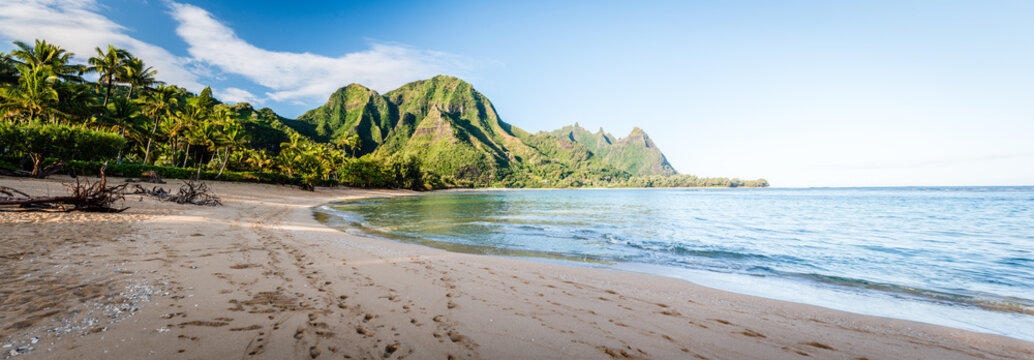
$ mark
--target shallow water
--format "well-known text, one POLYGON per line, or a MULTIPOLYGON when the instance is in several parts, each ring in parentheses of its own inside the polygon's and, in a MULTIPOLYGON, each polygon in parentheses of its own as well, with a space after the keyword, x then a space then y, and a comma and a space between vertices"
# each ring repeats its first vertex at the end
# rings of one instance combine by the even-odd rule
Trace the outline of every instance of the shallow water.
POLYGON ((992 188, 726 189, 542 190, 432 193, 424 196, 365 200, 330 204, 316 209, 318 219, 339 228, 358 227, 373 235, 464 252, 536 258, 671 276, 730 291, 813 304, 860 313, 908 319, 1009 336, 1034 342, 1034 187, 992 188))

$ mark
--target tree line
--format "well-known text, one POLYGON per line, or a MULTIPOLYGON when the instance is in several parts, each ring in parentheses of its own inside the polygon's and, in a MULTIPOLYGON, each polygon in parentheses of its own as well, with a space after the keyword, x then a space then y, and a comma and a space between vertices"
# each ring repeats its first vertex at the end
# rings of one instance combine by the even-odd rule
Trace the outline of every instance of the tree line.
POLYGON ((358 137, 345 137, 334 144, 316 143, 279 122, 275 116, 261 116, 246 104, 230 105, 219 102, 208 87, 195 95, 183 88, 158 81, 156 70, 126 50, 114 46, 98 47, 85 64, 72 63, 73 53, 44 40, 38 40, 33 44, 15 41, 15 50, 0 55, 0 154, 25 157, 32 162, 32 175, 42 177, 77 160, 112 160, 117 165, 133 165, 170 169, 192 169, 218 180, 227 171, 284 175, 272 177, 310 187, 315 185, 341 183, 358 186, 425 188, 439 185, 421 173, 418 159, 399 157, 378 161, 352 158, 359 144, 358 137), (253 148, 247 127, 265 127, 284 135, 281 143, 265 148, 253 148), (87 81, 85 75, 96 75, 96 81, 87 81))
MULTIPOLYGON (((699 178, 689 175, 661 176, 634 176, 590 160, 591 154, 563 155, 557 148, 550 152, 554 157, 524 168, 506 169, 492 183, 454 176, 440 176, 425 169, 419 158, 402 154, 354 157, 361 152, 359 135, 343 136, 330 143, 317 142, 297 132, 269 108, 254 110, 249 103, 224 104, 214 97, 209 86, 196 95, 183 88, 156 80, 158 71, 128 51, 114 46, 100 47, 82 64, 73 63, 73 53, 43 39, 30 44, 16 41, 14 50, 0 54, 0 170, 27 171, 31 176, 42 177, 61 171, 89 173, 107 161, 113 174, 134 177, 151 170, 165 177, 213 179, 297 184, 310 189, 317 185, 343 185, 365 187, 424 189, 483 186, 516 187, 767 187, 767 181, 718 178, 699 178), (569 169, 557 163, 573 164, 569 169)), ((555 147, 554 140, 533 138, 540 149, 555 147)))

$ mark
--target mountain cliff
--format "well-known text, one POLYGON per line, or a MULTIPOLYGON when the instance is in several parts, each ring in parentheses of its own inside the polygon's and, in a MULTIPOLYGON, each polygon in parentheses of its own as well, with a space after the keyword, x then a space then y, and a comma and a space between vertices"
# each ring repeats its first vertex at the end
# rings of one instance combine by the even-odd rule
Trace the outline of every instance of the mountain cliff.
POLYGON ((300 117, 294 122, 288 122, 289 126, 318 142, 334 142, 350 134, 358 134, 361 140, 358 155, 366 154, 373 150, 386 138, 397 122, 397 108, 375 91, 354 83, 333 92, 325 105, 307 112, 300 117))
POLYGON ((451 76, 437 76, 431 79, 413 82, 383 95, 357 84, 351 84, 334 92, 323 106, 306 112, 290 126, 319 142, 336 142, 346 136, 357 135, 359 139, 358 155, 388 157, 398 154, 419 157, 425 166, 440 174, 462 178, 489 181, 495 179, 501 169, 507 169, 519 161, 514 152, 527 153, 526 146, 510 132, 511 126, 500 121, 489 100, 464 81, 451 76))
POLYGON ((627 137, 617 138, 600 128, 595 134, 581 127, 577 123, 551 132, 554 136, 567 139, 582 145, 589 149, 594 155, 602 158, 604 162, 633 175, 673 175, 677 173, 654 143, 642 129, 635 127, 627 137))
POLYGON ((647 134, 637 127, 625 138, 617 138, 601 130, 594 134, 576 124, 549 132, 530 133, 503 121, 490 101, 470 84, 455 77, 441 76, 409 83, 382 95, 359 84, 351 84, 335 91, 324 105, 306 112, 296 120, 283 121, 288 127, 318 142, 340 144, 342 140, 357 138, 358 148, 353 155, 385 159, 397 156, 416 157, 424 168, 447 178, 469 181, 473 184, 503 184, 507 186, 604 186, 615 181, 625 181, 634 176, 669 176, 678 174, 647 134))

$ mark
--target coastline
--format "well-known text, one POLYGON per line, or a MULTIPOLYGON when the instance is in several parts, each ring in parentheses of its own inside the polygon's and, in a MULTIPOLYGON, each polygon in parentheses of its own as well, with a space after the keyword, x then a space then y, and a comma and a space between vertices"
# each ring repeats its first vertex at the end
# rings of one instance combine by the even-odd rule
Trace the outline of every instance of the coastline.
MULTIPOLYGON (((607 191, 550 191, 523 189, 519 192, 497 191, 471 191, 418 194, 423 200, 410 198, 358 200, 353 207, 349 201, 334 202, 313 208, 319 222, 350 233, 470 254, 500 256, 662 276, 730 292, 811 305, 860 314, 913 321, 1014 338, 1034 342, 1034 320, 1027 296, 1006 290, 994 292, 977 283, 938 288, 936 273, 920 282, 896 282, 888 278, 896 273, 877 265, 865 274, 853 266, 874 266, 848 263, 824 263, 822 257, 809 256, 815 238, 825 224, 796 225, 801 233, 770 232, 772 219, 757 218, 743 224, 746 233, 714 234, 742 224, 727 220, 730 208, 719 202, 686 210, 695 214, 685 220, 653 217, 631 220, 594 211, 582 213, 568 209, 598 208, 597 197, 611 198, 607 191), (762 239, 770 236, 802 249, 801 253, 771 252, 755 241, 738 239, 762 239), (557 203, 564 205, 564 219, 552 220, 549 215, 557 203), (521 204, 512 213, 496 205, 510 203, 521 204), (672 242, 654 236, 652 229, 662 229, 672 242), (692 233, 667 228, 693 227, 692 233), (685 252, 691 254, 691 259, 678 258, 685 252)), ((865 238, 855 230, 849 234, 827 228, 819 238, 853 237, 868 253, 851 253, 849 248, 825 249, 867 263, 885 261, 882 251, 893 253, 898 246, 909 249, 920 244, 897 241, 881 244, 879 239, 865 238)), ((651 205, 650 199, 672 195, 668 189, 623 190, 620 200, 601 200, 605 204, 628 203, 629 208, 673 214, 667 204, 651 205)), ((771 198, 806 196, 854 196, 851 190, 776 189, 771 198)), ((931 244, 906 263, 917 266, 952 251, 939 244, 931 244)), ((725 194, 742 193, 735 190, 692 190, 698 197, 683 194, 680 203, 693 204, 725 194)), ((863 198, 876 191, 879 196, 899 189, 859 188, 857 198, 863 198)), ((865 229, 869 234, 894 234, 895 230, 876 224, 865 229)), ((967 272, 981 270, 960 265, 943 271, 967 272)), ((943 188, 919 188, 919 195, 940 193, 943 188)), ((915 277, 908 269, 896 268, 904 278, 915 277)), ((887 195, 908 197, 917 195, 914 191, 902 189, 908 195, 887 195)), ((939 199, 967 194, 932 195, 939 199)), ((909 213, 912 218, 927 216, 918 211, 909 213)), ((1001 275, 1021 273, 1003 269, 1001 275)), ((913 231, 905 237, 922 237, 913 231)), ((1022 245, 1009 250, 1024 251, 1022 245)), ((765 213, 782 213, 769 208, 765 213)), ((991 255, 993 246, 983 250, 991 255)), ((987 187, 973 188, 982 193, 987 187)))
MULTIPOLYGON (((1034 358, 1034 342, 908 321, 862 315, 716 290, 673 278, 519 259, 454 253, 433 248, 354 235, 327 227, 313 219, 311 208, 334 200, 412 194, 407 191, 323 189, 312 192, 272 185, 209 182, 227 206, 214 208, 167 204, 128 195, 126 205, 133 209, 121 214, 0 213, 4 263, 4 287, 37 295, 20 297, 4 290, 0 318, 4 325, 2 355, 24 344, 35 348, 20 356, 44 358, 178 357, 191 358, 342 358, 345 353, 355 358, 608 358, 799 358, 807 356, 823 358, 1034 358), (65 333, 50 331, 64 324, 84 324, 65 333)), ((28 180, 0 177, 0 183, 32 193, 64 191, 57 180, 28 180)))
POLYGON ((560 188, 501 188, 495 187, 473 188, 453 188, 432 190, 431 192, 471 192, 494 191, 516 191, 539 190, 647 190, 654 189, 667 190, 690 189, 789 189, 778 187, 718 187, 713 187, 582 187, 560 188))

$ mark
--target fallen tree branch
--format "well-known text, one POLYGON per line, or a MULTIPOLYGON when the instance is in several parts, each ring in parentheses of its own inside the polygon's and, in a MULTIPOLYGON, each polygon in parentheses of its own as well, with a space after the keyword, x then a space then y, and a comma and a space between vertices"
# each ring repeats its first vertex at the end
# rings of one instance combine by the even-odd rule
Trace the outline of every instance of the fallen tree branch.
POLYGON ((133 192, 126 193, 132 195, 144 195, 158 198, 163 200, 171 195, 163 187, 155 186, 151 189, 147 189, 138 184, 134 184, 134 188, 133 192))
POLYGON ((8 196, 8 197, 12 197, 16 194, 21 195, 25 197, 31 197, 31 196, 27 194, 16 189, 11 188, 2 186, 0 186, 0 193, 2 193, 8 196))
POLYGON ((162 201, 174 202, 180 204, 190 204, 202 206, 221 206, 222 204, 220 200, 216 195, 212 194, 210 189, 205 183, 186 180, 176 194, 171 194, 162 187, 155 186, 150 189, 145 188, 139 185, 134 185, 134 191, 127 194, 138 195, 144 195, 157 198, 162 201))
POLYGON ((58 172, 63 169, 67 162, 64 160, 61 160, 49 165, 41 170, 41 172, 35 175, 38 178, 45 178, 58 172))
POLYGON ((190 204, 206 206, 221 206, 222 204, 218 197, 210 193, 210 189, 206 183, 186 180, 179 189, 178 193, 167 198, 166 201, 171 201, 180 204, 190 204))
POLYGON ((75 184, 63 184, 71 194, 67 196, 43 197, 34 197, 15 189, 7 187, 0 188, 0 192, 8 196, 0 198, 0 206, 7 206, 16 205, 22 208, 49 209, 55 208, 67 211, 108 212, 121 212, 129 208, 115 208, 111 206, 117 201, 123 200, 126 184, 111 187, 107 186, 105 172, 106 164, 101 168, 100 181, 92 182, 88 179, 81 180, 77 178, 75 184), (16 193, 23 197, 15 197, 16 193), (72 209, 66 209, 69 204, 72 209))

